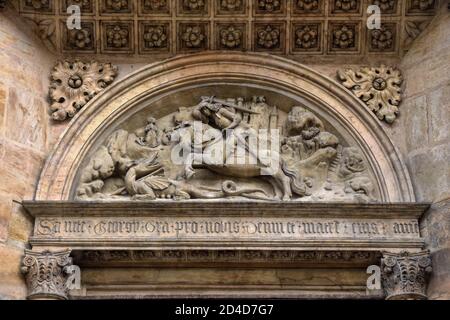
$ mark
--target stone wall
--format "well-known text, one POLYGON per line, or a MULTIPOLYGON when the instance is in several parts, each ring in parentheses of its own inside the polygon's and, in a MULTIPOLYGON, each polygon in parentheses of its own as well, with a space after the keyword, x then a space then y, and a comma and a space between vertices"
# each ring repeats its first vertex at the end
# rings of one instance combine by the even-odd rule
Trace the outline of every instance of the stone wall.
MULTIPOLYGON (((32 198, 42 165, 67 123, 50 123, 47 96, 49 82, 48 75, 57 58, 44 48, 40 39, 30 32, 29 26, 13 10, 6 8, 0 15, 0 262, 0 299, 25 298, 25 287, 20 271, 20 261, 33 223, 18 202, 32 198)), ((450 298, 450 207, 449 203, 450 189, 450 169, 449 165, 450 139, 450 62, 450 14, 444 2, 441 10, 427 29, 414 43, 399 66, 405 78, 404 100, 400 108, 401 115, 393 126, 383 124, 404 156, 412 177, 417 199, 434 203, 423 222, 422 227, 429 247, 433 253, 434 270, 429 289, 429 298, 450 298)), ((352 61, 350 65, 344 65, 335 60, 333 64, 318 64, 302 60, 327 76, 335 77, 337 68, 350 67, 357 68, 356 61, 352 61)), ((122 61, 111 61, 119 66, 119 80, 145 64, 126 64, 122 61)), ((371 61, 361 59, 360 64, 376 65, 383 63, 395 65, 397 60, 392 58, 387 62, 374 56, 371 61)))
POLYGON ((32 221, 18 202, 32 198, 41 168, 49 148, 49 116, 47 110, 48 73, 54 62, 54 57, 41 45, 41 41, 31 33, 28 25, 21 21, 15 12, 7 8, 0 13, 0 262, 0 299, 23 298, 26 292, 24 283, 20 271, 20 262, 27 239, 32 227, 32 221))
POLYGON ((429 289, 429 297, 434 299, 443 298, 450 299, 450 200, 450 98, 450 39, 449 35, 450 25, 450 15, 444 2, 440 12, 434 19, 426 31, 418 38, 402 61, 401 67, 405 80, 404 102, 401 106, 402 114, 394 128, 395 134, 394 138, 404 154, 408 165, 418 201, 425 201, 434 203, 431 209, 423 220, 423 231, 426 236, 428 245, 433 254, 433 264, 434 270, 429 289))

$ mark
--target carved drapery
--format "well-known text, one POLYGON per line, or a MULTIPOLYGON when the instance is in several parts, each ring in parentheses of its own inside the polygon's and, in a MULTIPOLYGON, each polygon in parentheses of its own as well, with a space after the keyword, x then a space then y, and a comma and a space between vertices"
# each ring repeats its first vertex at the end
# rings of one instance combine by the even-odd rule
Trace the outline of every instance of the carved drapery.
POLYGON ((403 250, 401 253, 384 253, 381 264, 383 285, 387 299, 426 299, 426 289, 428 277, 432 271, 430 252, 426 251, 418 253, 411 253, 403 250))
POLYGON ((54 252, 48 251, 37 252, 29 250, 25 250, 25 256, 22 262, 22 272, 25 276, 28 289, 27 299, 67 299, 69 290, 73 283, 77 267, 73 265, 72 260, 70 256, 71 250, 66 250, 54 252))

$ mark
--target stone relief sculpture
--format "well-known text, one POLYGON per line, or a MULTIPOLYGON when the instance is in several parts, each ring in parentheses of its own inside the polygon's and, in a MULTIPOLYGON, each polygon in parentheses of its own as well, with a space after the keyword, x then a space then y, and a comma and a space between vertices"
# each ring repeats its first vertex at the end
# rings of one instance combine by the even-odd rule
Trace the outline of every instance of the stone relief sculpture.
POLYGON ((388 123, 394 122, 399 111, 398 107, 401 101, 401 91, 402 77, 399 70, 389 67, 383 66, 376 68, 370 68, 366 67, 356 71, 350 69, 338 71, 338 78, 345 87, 353 91, 355 95, 363 101, 377 116, 380 120, 384 120, 388 123))
POLYGON ((168 199, 177 200, 200 199, 244 199, 296 201, 339 201, 362 202, 376 201, 377 194, 364 157, 358 148, 345 146, 335 134, 329 132, 321 119, 303 106, 293 106, 288 114, 266 103, 265 97, 259 96, 247 100, 243 98, 220 99, 215 97, 202 97, 200 103, 191 107, 180 107, 178 111, 160 119, 149 117, 144 125, 133 132, 122 129, 115 130, 92 155, 80 173, 75 198, 81 200, 145 200, 168 199))
POLYGON ((51 77, 52 81, 50 87, 49 94, 51 101, 51 108, 53 120, 62 121, 72 117, 90 100, 101 91, 114 81, 118 68, 109 63, 104 64, 93 61, 89 63, 84 63, 77 60, 73 62, 65 61, 59 61, 54 68, 51 77))

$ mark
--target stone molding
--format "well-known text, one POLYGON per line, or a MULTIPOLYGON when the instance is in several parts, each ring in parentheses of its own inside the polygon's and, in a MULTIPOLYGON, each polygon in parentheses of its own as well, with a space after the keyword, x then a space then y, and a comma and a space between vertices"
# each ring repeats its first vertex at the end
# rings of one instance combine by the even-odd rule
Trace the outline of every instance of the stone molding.
POLYGON ((382 275, 382 280, 387 300, 408 300, 427 299, 426 291, 427 283, 428 278, 432 271, 430 252, 426 251, 415 253, 404 251, 397 253, 391 253, 385 252, 381 261, 382 275))
POLYGON ((218 250, 250 249, 255 250, 310 250, 315 249, 352 251, 365 249, 390 251, 401 250, 421 250, 424 244, 419 228, 418 220, 427 208, 428 204, 368 204, 272 202, 260 201, 218 202, 192 201, 172 202, 94 202, 38 201, 24 202, 24 206, 29 213, 35 217, 35 226, 30 242, 34 248, 61 247, 69 247, 73 250, 100 250, 109 249, 159 250, 164 247, 173 250, 197 250, 201 249, 218 250))
POLYGON ((73 277, 74 267, 70 256, 71 250, 67 249, 62 251, 49 251, 47 250, 40 252, 29 250, 25 250, 25 256, 22 262, 22 272, 25 276, 28 289, 27 299, 55 299, 64 300, 68 298, 68 293, 73 277))
POLYGON ((345 129, 350 136, 362 147, 362 151, 375 175, 377 185, 380 190, 382 202, 409 202, 415 199, 407 169, 391 141, 374 115, 367 113, 362 102, 336 82, 302 65, 283 58, 254 53, 202 53, 200 54, 181 56, 147 66, 112 85, 91 100, 78 114, 76 121, 72 122, 57 144, 55 149, 47 161, 38 185, 36 200, 68 200, 74 197, 75 182, 82 162, 105 130, 111 130, 117 123, 138 110, 144 101, 157 98, 160 94, 185 87, 220 81, 222 83, 242 83, 266 87, 302 97, 329 116, 328 120, 345 129))

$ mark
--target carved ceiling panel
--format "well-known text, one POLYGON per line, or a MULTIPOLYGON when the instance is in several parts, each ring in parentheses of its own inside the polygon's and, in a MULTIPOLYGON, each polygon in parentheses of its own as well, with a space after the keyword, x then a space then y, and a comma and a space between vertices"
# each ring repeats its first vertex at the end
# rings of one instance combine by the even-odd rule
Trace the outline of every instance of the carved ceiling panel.
POLYGON ((306 55, 321 56, 350 55, 354 57, 376 54, 395 56, 401 55, 424 28, 436 12, 439 0, 329 0, 131 0, 14 0, 14 4, 22 15, 34 21, 41 36, 54 52, 65 54, 93 54, 118 55, 123 54, 148 57, 209 50, 254 51, 301 57, 306 55), (382 13, 382 26, 380 30, 366 29, 367 7, 372 4, 378 5, 382 13), (67 7, 71 5, 79 5, 81 9, 81 30, 68 30, 66 23, 68 16, 67 7))

